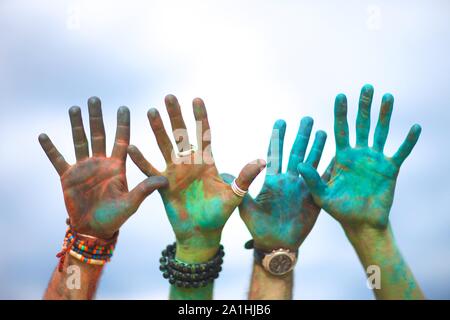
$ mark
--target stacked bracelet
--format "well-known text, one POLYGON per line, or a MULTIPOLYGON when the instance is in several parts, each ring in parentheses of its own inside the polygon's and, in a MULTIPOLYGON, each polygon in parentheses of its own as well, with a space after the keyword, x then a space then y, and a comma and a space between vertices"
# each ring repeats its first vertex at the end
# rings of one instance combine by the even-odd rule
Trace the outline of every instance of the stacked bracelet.
POLYGON ((62 271, 65 258, 67 253, 71 256, 82 262, 93 265, 103 265, 107 262, 109 262, 113 254, 115 244, 117 240, 118 232, 110 239, 106 240, 78 233, 69 225, 67 230, 62 249, 56 256, 60 259, 59 263, 58 270, 62 271))
POLYGON ((204 287, 218 278, 219 273, 222 269, 221 265, 223 264, 224 249, 222 245, 220 245, 217 254, 208 262, 196 264, 190 264, 178 261, 175 257, 176 253, 176 243, 169 245, 162 252, 162 256, 160 259, 160 269, 164 278, 168 279, 169 283, 178 287, 189 288, 195 288, 204 287))

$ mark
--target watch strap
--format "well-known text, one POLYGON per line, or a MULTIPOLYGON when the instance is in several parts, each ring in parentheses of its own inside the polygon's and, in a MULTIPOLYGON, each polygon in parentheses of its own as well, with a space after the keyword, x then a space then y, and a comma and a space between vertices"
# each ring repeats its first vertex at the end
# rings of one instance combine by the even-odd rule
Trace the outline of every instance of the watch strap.
POLYGON ((253 251, 254 259, 258 264, 262 264, 262 261, 266 255, 268 253, 263 251, 256 248, 254 248, 253 251))

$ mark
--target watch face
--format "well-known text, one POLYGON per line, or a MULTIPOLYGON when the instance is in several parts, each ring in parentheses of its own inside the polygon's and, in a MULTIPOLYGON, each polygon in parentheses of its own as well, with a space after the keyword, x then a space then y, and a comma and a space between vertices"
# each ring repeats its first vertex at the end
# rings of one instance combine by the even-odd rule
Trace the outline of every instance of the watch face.
POLYGON ((278 253, 273 256, 268 265, 270 272, 276 275, 281 275, 290 271, 293 266, 294 261, 293 261, 291 257, 285 253, 278 253))

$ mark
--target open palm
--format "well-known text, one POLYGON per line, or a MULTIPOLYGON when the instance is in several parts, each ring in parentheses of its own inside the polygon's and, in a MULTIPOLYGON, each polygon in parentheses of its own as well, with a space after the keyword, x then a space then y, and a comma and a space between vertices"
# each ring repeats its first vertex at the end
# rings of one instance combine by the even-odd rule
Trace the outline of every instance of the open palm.
POLYGON ((40 134, 39 140, 44 150, 60 175, 65 202, 71 226, 78 232, 105 239, 109 239, 118 231, 120 227, 138 208, 141 202, 156 188, 167 185, 166 179, 162 177, 154 177, 145 180, 129 193, 125 173, 125 163, 130 132, 130 117, 128 108, 124 107, 119 108, 117 119, 117 132, 114 147, 111 157, 106 157, 105 134, 100 99, 93 97, 88 100, 92 147, 92 157, 89 157, 89 148, 83 125, 80 107, 72 107, 69 111, 70 116, 77 163, 71 166, 67 163, 46 134, 40 134))
POLYGON ((357 130, 357 139, 355 148, 349 147, 349 142, 347 118, 347 104, 346 97, 342 94, 337 96, 335 104, 335 129, 336 149, 335 164, 328 182, 321 180, 316 171, 308 165, 300 164, 298 169, 310 187, 315 201, 336 219, 345 225, 356 226, 366 224, 378 228, 386 228, 388 224, 388 219, 393 200, 396 181, 401 164, 411 152, 419 137, 421 130, 420 125, 414 125, 403 143, 393 157, 387 157, 382 153, 386 142, 393 105, 393 97, 389 94, 384 95, 372 147, 368 147, 368 137, 370 129, 370 110, 373 94, 373 86, 365 85, 361 92, 358 115, 356 124, 357 130))
MULTIPOLYGON (((242 198, 235 195, 229 185, 219 176, 212 154, 210 144, 210 129, 205 106, 202 100, 198 98, 193 101, 193 110, 197 125, 197 150, 193 150, 188 137, 186 128, 177 99, 172 95, 168 95, 165 100, 175 139, 177 143, 178 155, 174 152, 173 146, 164 127, 161 117, 156 109, 149 110, 148 117, 160 149, 166 162, 166 168, 163 172, 159 172, 147 161, 139 150, 134 145, 128 148, 129 155, 139 168, 148 176, 161 175, 167 178, 170 186, 160 192, 169 220, 175 233, 178 245, 200 249, 216 249, 220 242, 221 232, 226 222, 242 198)), ((237 182, 241 188, 246 190, 253 180, 266 165, 262 160, 246 165, 242 170, 237 182)))
MULTIPOLYGON (((286 248, 296 251, 314 226, 321 208, 315 204, 303 178, 298 175, 297 165, 304 160, 313 124, 313 118, 305 117, 301 121, 297 136, 291 151, 287 171, 282 173, 282 164, 283 148, 286 123, 282 120, 278 120, 274 125, 269 147, 267 172, 263 186, 259 194, 253 199, 250 195, 246 195, 239 207, 241 217, 252 235, 255 247, 267 251, 279 248, 286 248)), ((309 155, 305 162, 317 169, 326 139, 326 132, 318 131, 309 155)), ((225 175, 231 182, 232 177, 225 175)))

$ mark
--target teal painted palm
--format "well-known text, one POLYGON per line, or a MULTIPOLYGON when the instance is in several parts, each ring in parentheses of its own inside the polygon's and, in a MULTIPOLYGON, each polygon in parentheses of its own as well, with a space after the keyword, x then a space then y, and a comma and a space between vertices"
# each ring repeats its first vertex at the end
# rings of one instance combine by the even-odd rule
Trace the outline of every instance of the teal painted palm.
POLYGON ((179 244, 200 249, 216 248, 220 244, 221 232, 226 222, 241 200, 220 177, 215 165, 201 164, 170 164, 162 174, 169 179, 169 188, 161 191, 161 195, 166 211, 169 220, 171 224, 179 244))
POLYGON ((395 186, 400 167, 415 145, 421 132, 421 127, 416 124, 411 128, 407 137, 396 153, 391 157, 386 156, 383 152, 388 134, 390 119, 393 107, 393 96, 389 94, 383 96, 378 122, 375 130, 373 146, 368 147, 368 139, 370 128, 370 111, 373 94, 373 86, 365 85, 362 89, 359 102, 359 108, 356 123, 356 145, 353 149, 349 144, 349 138, 347 118, 347 101, 345 95, 341 94, 336 97, 335 106, 335 129, 336 150, 335 161, 329 181, 322 180, 314 168, 305 164, 300 164, 298 168, 308 185, 313 195, 315 202, 345 226, 358 226, 365 225, 383 229, 387 227, 389 214, 393 201, 395 186))
MULTIPOLYGON (((309 233, 314 225, 321 208, 315 204, 303 178, 299 176, 297 165, 304 161, 305 155, 313 124, 313 118, 305 117, 301 121, 297 136, 291 151, 286 173, 282 171, 282 159, 284 139, 287 124, 282 120, 278 120, 274 125, 269 147, 267 172, 264 184, 259 194, 254 198, 247 194, 239 207, 241 217, 245 223, 253 238, 255 247, 268 251, 279 248, 288 248, 296 251, 309 233)), ((318 130, 310 152, 305 162, 315 168, 318 166, 326 140, 326 133, 318 130)), ((232 176, 224 175, 228 181, 232 181, 232 176)), ((325 173, 323 178, 326 179, 329 174, 325 173)))

